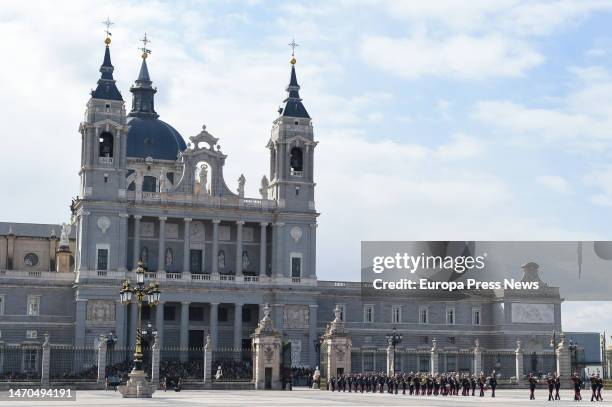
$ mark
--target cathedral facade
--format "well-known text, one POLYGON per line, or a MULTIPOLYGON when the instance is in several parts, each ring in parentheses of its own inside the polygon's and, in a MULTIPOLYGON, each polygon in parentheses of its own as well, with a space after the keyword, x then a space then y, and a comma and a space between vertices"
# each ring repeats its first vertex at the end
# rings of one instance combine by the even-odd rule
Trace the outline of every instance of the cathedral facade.
POLYGON ((108 38, 99 80, 87 103, 84 121, 79 126, 82 147, 78 197, 72 202, 70 223, 63 225, 0 223, 0 341, 13 344, 40 342, 48 332, 52 342, 91 347, 101 334, 115 334, 118 346, 134 346, 137 308, 134 303, 125 306, 118 300, 122 281, 132 279, 140 261, 146 269, 146 280, 160 282, 163 303, 154 309, 143 308, 143 321, 157 330, 163 347, 201 347, 207 334, 216 348, 250 348, 250 339, 266 303, 270 305, 274 324, 292 346, 293 364, 312 367, 318 363, 317 343, 338 304, 354 345, 362 349, 386 347, 385 335, 395 327, 403 334, 402 348, 429 349, 434 338, 441 349, 471 349, 477 339, 482 348, 514 350, 518 338, 534 351, 548 349, 551 331, 561 331, 561 299, 554 289, 549 297, 526 298, 509 293, 494 296, 442 297, 362 297, 360 282, 318 280, 316 269, 317 210, 315 204, 315 140, 312 121, 302 101, 293 57, 286 94, 267 141, 262 136, 262 153, 269 156, 269 174, 261 179, 260 197, 245 197, 243 176, 239 179, 236 193, 229 188, 222 173, 227 156, 207 127, 186 141, 175 128, 159 119, 154 102, 156 91, 150 76, 145 51, 138 77, 131 88, 132 104, 128 108, 114 81, 108 38), (535 321, 525 317, 532 310, 542 310, 543 319, 535 321))

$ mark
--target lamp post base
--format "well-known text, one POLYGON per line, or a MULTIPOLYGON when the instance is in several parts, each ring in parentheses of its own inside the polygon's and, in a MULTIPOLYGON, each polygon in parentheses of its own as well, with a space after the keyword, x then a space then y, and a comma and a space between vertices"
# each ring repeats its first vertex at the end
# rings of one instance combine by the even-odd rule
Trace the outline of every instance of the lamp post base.
POLYGON ((155 390, 147 380, 144 371, 133 369, 129 375, 129 379, 126 385, 119 386, 118 390, 122 394, 123 398, 151 398, 153 393, 155 390))

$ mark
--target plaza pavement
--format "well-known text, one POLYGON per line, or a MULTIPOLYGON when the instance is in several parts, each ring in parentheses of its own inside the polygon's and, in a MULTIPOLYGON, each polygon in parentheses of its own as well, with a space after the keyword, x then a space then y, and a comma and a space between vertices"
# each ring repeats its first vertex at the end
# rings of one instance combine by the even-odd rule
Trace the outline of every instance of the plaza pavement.
MULTIPOLYGON (((33 402, 23 401, 0 401, 0 406, 34 406, 71 407, 156 406, 172 407, 177 406, 213 406, 217 407, 252 406, 270 407, 275 406, 289 407, 298 406, 430 406, 528 406, 577 405, 573 400, 573 390, 561 390, 562 401, 547 402, 547 391, 543 388, 536 390, 536 401, 528 400, 528 390, 497 390, 497 398, 491 398, 487 391, 487 397, 439 396, 419 396, 362 393, 333 393, 328 391, 312 390, 304 388, 297 388, 292 391, 208 391, 156 392, 151 399, 123 399, 118 392, 108 391, 78 391, 76 402, 48 401, 37 401, 33 402)), ((612 406, 612 391, 604 393, 604 397, 609 396, 611 401, 590 403, 589 391, 583 391, 583 404, 612 406)))

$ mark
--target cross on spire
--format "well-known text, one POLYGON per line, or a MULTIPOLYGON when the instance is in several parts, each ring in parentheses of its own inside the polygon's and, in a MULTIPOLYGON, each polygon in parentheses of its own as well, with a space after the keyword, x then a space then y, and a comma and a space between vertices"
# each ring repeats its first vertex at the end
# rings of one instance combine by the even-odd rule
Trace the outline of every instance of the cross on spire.
POLYGON ((147 44, 151 42, 148 38, 146 33, 145 31, 144 36, 140 41, 143 43, 143 47, 138 49, 140 49, 143 53, 141 58, 146 59, 149 53, 150 55, 151 51, 151 50, 147 48, 147 44))
POLYGON ((299 46, 300 45, 295 42, 295 38, 293 38, 291 43, 287 44, 292 48, 292 57, 294 56, 295 48, 299 46))
POLYGON ((110 19, 108 16, 106 20, 101 23, 106 26, 106 29, 103 31, 105 32, 107 37, 109 37, 112 35, 110 31, 109 30, 112 25, 114 25, 114 24, 110 19))

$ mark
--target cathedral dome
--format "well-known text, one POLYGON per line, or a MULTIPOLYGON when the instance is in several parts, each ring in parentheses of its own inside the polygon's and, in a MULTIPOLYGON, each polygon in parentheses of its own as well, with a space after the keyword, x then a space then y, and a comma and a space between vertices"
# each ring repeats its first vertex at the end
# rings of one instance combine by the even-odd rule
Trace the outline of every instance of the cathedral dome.
POLYGON ((154 159, 173 160, 177 160, 177 154, 187 148, 185 142, 179 132, 165 122, 154 117, 143 117, 133 116, 128 118, 127 123, 129 127, 127 138, 127 157, 145 158, 150 157, 154 159))
POLYGON ((154 107, 154 96, 157 91, 152 85, 146 61, 148 49, 143 48, 142 63, 138 78, 130 90, 133 94, 132 109, 128 116, 127 123, 129 127, 127 138, 127 157, 145 158, 150 157, 154 159, 176 160, 179 152, 184 151, 187 147, 181 135, 170 125, 159 119, 154 107))

